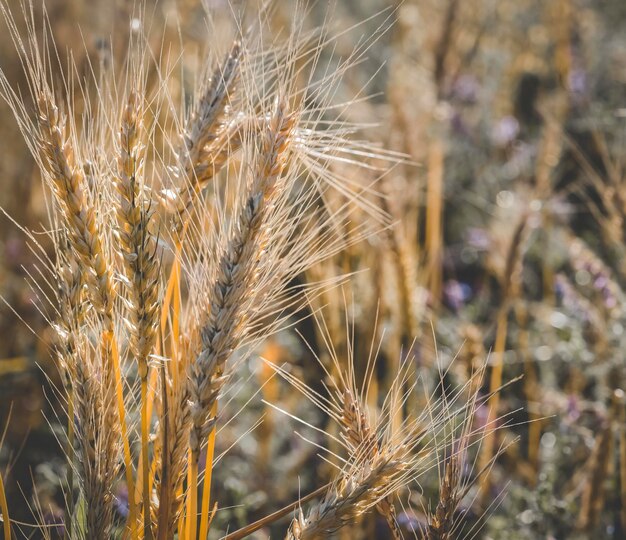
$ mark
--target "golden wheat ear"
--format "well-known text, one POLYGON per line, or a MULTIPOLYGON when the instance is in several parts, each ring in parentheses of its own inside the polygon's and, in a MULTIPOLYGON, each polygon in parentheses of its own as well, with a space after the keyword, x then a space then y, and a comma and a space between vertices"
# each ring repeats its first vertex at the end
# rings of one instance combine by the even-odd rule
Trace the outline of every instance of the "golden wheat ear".
MULTIPOLYGON (((286 320, 284 315, 301 301, 287 286, 290 280, 309 267, 339 251, 345 244, 332 227, 333 222, 345 223, 350 219, 351 205, 346 203, 334 213, 319 207, 320 194, 332 188, 355 192, 341 177, 336 179, 336 186, 327 181, 334 178, 330 170, 334 151, 341 153, 347 144, 336 136, 333 147, 322 153, 315 145, 325 131, 332 133, 320 116, 325 103, 319 85, 308 85, 302 93, 297 87, 300 39, 297 35, 286 43, 287 52, 276 55, 268 73, 259 73, 254 61, 260 58, 264 63, 269 55, 263 51, 255 56, 246 51, 242 52, 238 93, 248 98, 243 103, 242 115, 250 120, 244 133, 240 157, 241 167, 232 171, 226 168, 222 195, 214 201, 212 209, 217 217, 207 226, 200 223, 194 233, 201 241, 198 253, 183 255, 183 268, 187 271, 191 290, 186 322, 190 346, 188 365, 189 412, 192 423, 189 446, 191 450, 190 497, 194 498, 197 462, 201 448, 212 435, 216 421, 217 401, 233 371, 227 364, 237 351, 245 355, 246 348, 273 332, 286 320), (307 90, 320 98, 314 111, 308 109, 307 90), (315 154, 315 168, 304 158, 315 154)), ((309 55, 316 59, 320 53, 317 45, 309 55)), ((353 238, 360 239, 364 236, 357 230, 353 238)), ((327 83, 339 75, 328 75, 327 83)))
MULTIPOLYGON (((338 424, 341 430, 340 439, 331 430, 324 432, 329 439, 343 446, 347 453, 336 479, 324 498, 306 514, 301 513, 292 523, 287 538, 303 538, 323 536, 353 521, 358 515, 340 511, 345 501, 357 496, 358 491, 344 491, 344 483, 353 487, 360 482, 367 484, 375 495, 371 500, 367 494, 351 505, 360 507, 363 513, 375 507, 387 520, 392 536, 403 537, 395 515, 394 496, 433 469, 440 470, 440 494, 434 512, 424 512, 428 519, 425 537, 436 539, 451 539, 463 524, 456 514, 459 503, 470 493, 470 488, 488 474, 496 459, 505 449, 500 448, 488 464, 471 478, 464 473, 470 447, 480 447, 484 440, 501 426, 496 421, 476 428, 476 408, 485 404, 492 397, 480 395, 486 365, 476 369, 458 389, 448 389, 444 382, 447 371, 440 373, 440 383, 431 395, 426 396, 426 408, 412 419, 410 410, 408 418, 399 424, 393 420, 409 401, 407 392, 415 391, 416 385, 410 383, 409 369, 405 364, 385 398, 380 413, 367 408, 367 374, 363 387, 357 388, 354 377, 354 357, 338 359, 331 344, 327 343, 334 372, 318 360, 327 377, 326 394, 314 391, 299 380, 288 369, 269 363, 286 381, 338 424), (379 464, 392 462, 400 468, 387 478, 386 490, 377 491, 375 478, 361 478, 353 470, 386 473, 376 468, 379 464)), ((329 450, 329 455, 336 460, 340 457, 329 450)), ((318 319, 318 324, 325 329, 324 322, 318 319)), ((373 369, 369 360, 367 372, 373 369)))

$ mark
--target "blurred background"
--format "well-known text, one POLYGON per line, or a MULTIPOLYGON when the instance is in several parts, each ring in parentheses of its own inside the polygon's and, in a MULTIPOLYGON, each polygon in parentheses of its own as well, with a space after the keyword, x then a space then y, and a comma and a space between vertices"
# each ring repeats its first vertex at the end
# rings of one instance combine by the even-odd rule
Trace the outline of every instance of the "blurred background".
MULTIPOLYGON (((626 538, 626 364, 625 360, 626 214, 626 3, 622 0, 403 0, 337 0, 330 31, 355 27, 337 42, 338 54, 349 53, 358 39, 384 28, 361 63, 347 74, 337 102, 358 94, 370 96, 349 108, 346 119, 363 124, 362 137, 409 156, 411 163, 399 164, 378 183, 384 196, 375 203, 391 216, 394 226, 315 269, 306 280, 327 279, 360 269, 346 298, 337 290, 317 300, 339 355, 347 353, 346 320, 353 328, 355 362, 365 362, 370 342, 382 343, 376 379, 384 387, 400 361, 412 360, 430 378, 436 361, 450 368, 448 376, 462 382, 482 361, 490 364, 483 392, 488 392, 502 367, 501 382, 524 376, 502 390, 497 410, 512 424, 498 431, 496 445, 511 442, 492 470, 487 498, 477 496, 459 509, 467 526, 458 536, 509 539, 626 538)), ((29 506, 38 499, 50 524, 61 520, 63 452, 57 441, 63 414, 50 389, 59 382, 51 353, 52 333, 38 307, 37 293, 24 279, 37 263, 15 221, 38 232, 46 230, 46 198, 35 166, 9 109, 0 102, 0 219, 0 458, 14 519, 31 524, 35 519, 29 506)), ((294 426, 258 399, 246 408, 241 428, 227 428, 220 442, 224 450, 237 441, 218 467, 213 485, 221 486, 217 527, 239 526, 269 513, 324 482, 329 472, 311 447, 293 434, 294 426), (264 413, 264 423, 248 434, 245 429, 264 413)), ((60 56, 72 50, 81 76, 125 51, 134 14, 132 0, 46 0, 46 8, 60 56)), ((216 0, 147 0, 145 10, 151 19, 150 40, 177 48, 184 42, 183 73, 197 71, 197 56, 212 41, 201 21, 204 8, 228 20, 234 8, 254 9, 255 2, 216 0)), ((303 379, 319 386, 319 368, 296 332, 279 333, 261 352, 274 363, 288 362, 303 379)), ((405 531, 416 530, 438 484, 436 470, 400 512, 405 531)), ((24 86, 25 78, 7 32, 0 32, 0 66, 11 83, 24 86)), ((298 410, 301 396, 277 380, 265 385, 262 396, 288 410, 298 410)), ((317 356, 325 357, 318 328, 310 321, 298 325, 317 356)), ((271 20, 277 29, 289 24, 293 5, 278 1, 271 20)), ((261 384, 271 377, 260 363, 250 362, 241 378, 261 384)), ((319 1, 310 12, 311 26, 322 23, 329 7, 319 1)), ((232 413, 255 392, 254 388, 237 392, 232 413)), ((376 519, 363 528, 365 537, 376 538, 376 519)), ((299 414, 321 421, 306 408, 299 414)), ((126 512, 120 484, 120 513, 126 512)), ((19 9, 18 0, 7 0, 11 9, 19 9)))

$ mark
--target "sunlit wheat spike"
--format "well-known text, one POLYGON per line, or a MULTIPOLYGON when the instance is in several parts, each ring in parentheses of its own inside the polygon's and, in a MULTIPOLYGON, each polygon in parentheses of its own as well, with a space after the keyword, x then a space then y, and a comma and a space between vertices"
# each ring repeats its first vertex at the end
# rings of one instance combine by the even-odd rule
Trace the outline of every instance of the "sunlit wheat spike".
POLYGON ((240 137, 235 114, 229 110, 228 101, 232 98, 240 71, 241 58, 243 47, 239 41, 235 41, 222 63, 216 68, 204 87, 183 133, 183 146, 179 152, 178 176, 182 185, 178 187, 177 193, 164 192, 164 201, 167 207, 174 207, 174 230, 179 233, 195 199, 225 164, 228 158, 240 145, 240 137))
POLYGON ((83 169, 75 160, 75 152, 65 135, 64 129, 65 119, 49 94, 43 93, 38 96, 38 119, 41 139, 39 143, 43 152, 46 168, 43 172, 53 188, 64 219, 64 223, 70 232, 70 237, 75 254, 80 260, 86 272, 85 278, 89 288, 91 301, 96 309, 105 319, 109 328, 112 324, 112 314, 115 295, 108 259, 105 252, 96 220, 96 211, 88 196, 83 169))
POLYGON ((139 376, 144 379, 147 374, 147 362, 157 336, 159 284, 159 264, 155 238, 150 230, 151 208, 145 198, 143 171, 145 146, 141 140, 142 132, 142 97, 135 91, 131 91, 124 112, 120 129, 116 185, 119 196, 118 218, 119 228, 118 234, 119 246, 124 264, 125 281, 129 294, 127 326, 131 335, 131 347, 139 368, 139 376))
POLYGON ((119 469, 120 437, 111 375, 109 373, 108 360, 102 356, 110 353, 92 348, 84 338, 80 340, 73 371, 74 378, 74 396, 76 416, 76 438, 78 449, 77 453, 79 464, 81 492, 86 502, 85 534, 89 538, 109 538, 112 531, 113 522, 114 488, 119 469))
POLYGON ((403 460, 394 460, 392 456, 376 458, 373 462, 355 462, 352 467, 346 469, 332 485, 323 499, 312 508, 305 517, 302 513, 291 523, 285 540, 306 540, 318 538, 326 538, 341 528, 353 522, 383 500, 397 488, 403 482, 409 465, 403 460))
POLYGON ((254 177, 239 216, 220 261, 212 291, 209 319, 202 326, 201 334, 202 350, 195 362, 191 365, 190 382, 191 415, 193 423, 190 445, 194 456, 199 452, 201 442, 211 428, 209 414, 225 381, 224 376, 225 363, 238 345, 248 321, 250 301, 254 299, 258 286, 256 279, 259 261, 268 239, 266 235, 267 219, 283 186, 280 181, 289 147, 290 134, 295 118, 287 112, 286 103, 277 98, 275 108, 264 132, 254 177))
POLYGON ((169 378, 164 376, 161 383, 162 400, 164 409, 167 413, 161 420, 161 431, 162 437, 159 448, 160 454, 160 465, 155 480, 155 486, 156 500, 153 507, 154 521, 157 525, 156 529, 163 538, 170 538, 174 537, 184 498, 184 493, 182 489, 186 471, 190 423, 189 403, 189 394, 186 382, 184 378, 175 383, 169 378))

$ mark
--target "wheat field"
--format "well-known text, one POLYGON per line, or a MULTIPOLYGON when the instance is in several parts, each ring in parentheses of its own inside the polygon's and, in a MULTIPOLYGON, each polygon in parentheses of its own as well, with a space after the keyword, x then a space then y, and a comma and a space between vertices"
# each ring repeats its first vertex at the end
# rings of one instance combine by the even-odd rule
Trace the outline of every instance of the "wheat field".
POLYGON ((250 0, 0 0, 0 184, 0 509, 2 538, 169 540, 267 538, 304 539, 619 539, 626 535, 625 233, 624 170, 626 11, 620 0, 474 0, 260 1, 250 0))

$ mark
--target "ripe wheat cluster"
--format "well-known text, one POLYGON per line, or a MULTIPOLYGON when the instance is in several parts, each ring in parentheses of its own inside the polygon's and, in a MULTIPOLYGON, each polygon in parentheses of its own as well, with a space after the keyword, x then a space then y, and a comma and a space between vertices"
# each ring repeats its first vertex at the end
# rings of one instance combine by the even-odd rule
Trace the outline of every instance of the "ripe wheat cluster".
MULTIPOLYGON (((25 230, 40 263, 30 276, 56 337, 54 352, 63 383, 57 390, 67 416, 64 445, 68 462, 63 529, 67 538, 193 539, 209 537, 221 486, 212 481, 220 423, 221 400, 243 364, 256 356, 264 340, 292 322, 295 313, 347 279, 304 280, 318 264, 376 233, 387 234, 390 227, 376 182, 403 157, 358 140, 359 127, 342 118, 347 105, 334 98, 346 72, 362 59, 375 36, 358 46, 347 58, 330 60, 335 39, 328 28, 304 29, 304 8, 281 37, 268 29, 266 10, 234 19, 231 42, 207 53, 192 97, 176 88, 177 63, 163 50, 154 52, 141 30, 132 33, 125 62, 95 70, 78 85, 72 83, 76 65, 61 66, 45 18, 41 21, 28 3, 12 13, 3 2, 2 11, 28 79, 28 90, 14 88, 6 76, 0 76, 0 94, 10 105, 39 169, 49 197, 47 235, 55 248, 51 252, 39 232, 25 230), (116 486, 122 481, 128 489, 127 519, 116 514, 116 486)), ((235 540, 290 515, 283 534, 289 539, 326 538, 375 511, 383 517, 393 538, 402 538, 396 510, 398 498, 417 488, 420 475, 440 467, 440 496, 427 511, 427 524, 411 533, 427 539, 453 538, 456 507, 470 490, 462 470, 469 448, 491 434, 494 418, 478 429, 472 425, 483 370, 477 368, 463 387, 451 394, 441 386, 435 397, 415 398, 419 385, 411 362, 395 362, 387 387, 371 389, 377 352, 372 349, 365 373, 356 373, 353 359, 336 356, 322 319, 315 317, 332 359, 317 366, 324 392, 309 387, 286 365, 267 363, 274 376, 284 379, 330 419, 318 429, 327 432, 327 448, 319 449, 333 465, 331 481, 283 510, 224 536, 235 540)), ((5 538, 17 537, 20 526, 10 522, 5 497, 0 489, 5 538)), ((488 470, 495 452, 493 447, 483 457, 476 478, 488 470)), ((41 535, 52 537, 51 529, 41 526, 41 535)))

